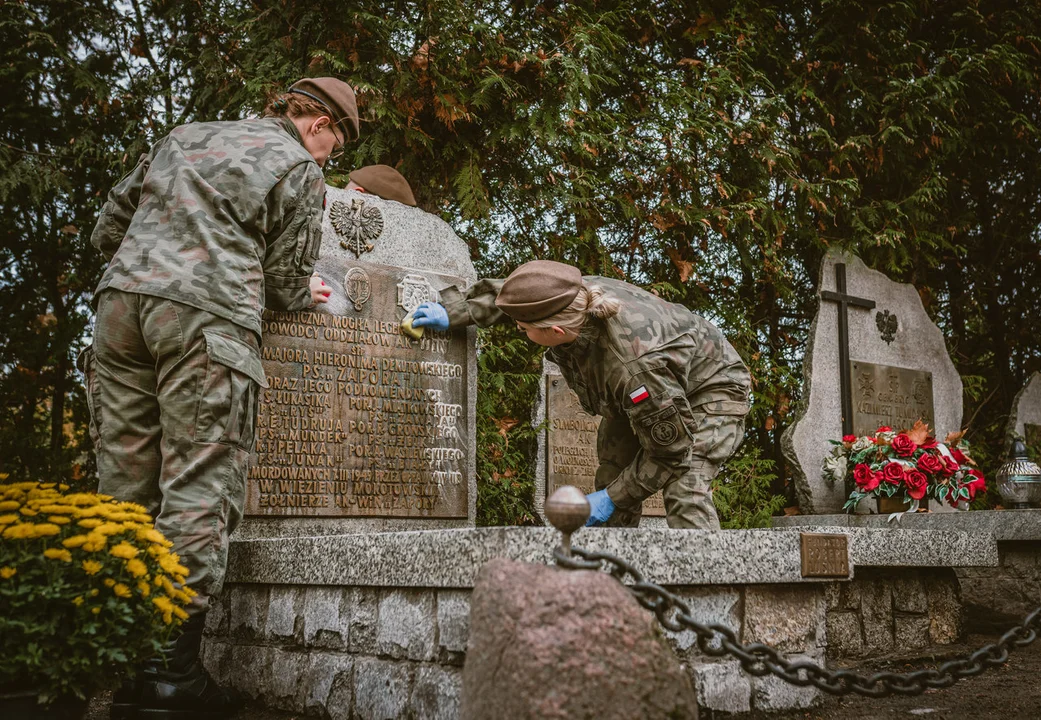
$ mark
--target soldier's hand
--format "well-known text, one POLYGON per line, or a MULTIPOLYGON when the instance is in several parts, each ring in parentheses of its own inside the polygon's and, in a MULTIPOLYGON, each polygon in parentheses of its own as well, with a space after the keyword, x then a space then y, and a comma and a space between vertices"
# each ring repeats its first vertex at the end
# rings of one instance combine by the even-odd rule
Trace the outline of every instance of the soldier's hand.
POLYGON ((602 524, 607 522, 614 512, 615 506, 605 489, 587 495, 586 498, 590 505, 590 515, 585 526, 593 526, 602 524))
POLYGON ((414 312, 412 324, 413 327, 428 327, 434 330, 449 330, 449 319, 446 309, 438 303, 432 302, 424 302, 418 306, 414 312))
POLYGON ((327 303, 331 292, 331 288, 325 284, 321 277, 315 274, 310 279, 310 289, 312 304, 327 303))

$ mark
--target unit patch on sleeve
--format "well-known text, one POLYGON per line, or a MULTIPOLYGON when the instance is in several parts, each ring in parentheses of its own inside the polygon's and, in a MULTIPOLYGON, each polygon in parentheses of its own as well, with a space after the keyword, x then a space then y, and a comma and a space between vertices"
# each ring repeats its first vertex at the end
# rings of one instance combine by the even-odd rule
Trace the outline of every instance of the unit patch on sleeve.
POLYGON ((670 445, 676 441, 679 435, 679 430, 674 419, 662 420, 654 424, 651 429, 651 437, 657 444, 665 446, 670 445))
POLYGON ((648 398, 649 394, 645 385, 640 385, 637 389, 630 393, 630 397, 633 403, 637 404, 648 398))

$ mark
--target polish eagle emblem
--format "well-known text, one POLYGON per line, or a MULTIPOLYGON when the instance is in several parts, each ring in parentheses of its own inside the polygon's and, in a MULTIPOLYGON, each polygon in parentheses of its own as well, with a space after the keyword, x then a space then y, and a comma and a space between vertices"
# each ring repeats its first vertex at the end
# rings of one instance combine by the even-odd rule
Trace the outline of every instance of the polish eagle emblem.
POLYGON ((897 316, 887 311, 876 313, 876 325, 881 334, 881 338, 889 345, 894 339, 898 326, 897 316))
POLYGON ((352 251, 357 257, 373 249, 373 242, 379 237, 384 227, 384 221, 381 211, 375 206, 367 205, 363 199, 355 198, 348 201, 334 201, 330 209, 330 221, 337 234, 341 236, 340 244, 345 249, 352 251))

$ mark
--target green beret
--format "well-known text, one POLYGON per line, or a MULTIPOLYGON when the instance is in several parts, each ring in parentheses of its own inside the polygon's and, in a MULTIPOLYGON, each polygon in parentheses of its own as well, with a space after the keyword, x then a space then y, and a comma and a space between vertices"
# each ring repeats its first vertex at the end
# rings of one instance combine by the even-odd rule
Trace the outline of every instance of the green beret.
POLYGON ((416 202, 410 186, 404 177, 395 169, 386 165, 373 165, 356 169, 349 174, 349 178, 367 192, 387 200, 392 200, 415 207, 416 202))
POLYGON ((338 79, 329 77, 304 78, 291 85, 288 92, 303 95, 316 101, 328 108, 333 124, 342 128, 347 142, 356 140, 359 136, 360 126, 355 94, 352 88, 346 83, 338 79))
POLYGON ((581 271, 577 268, 566 264, 545 260, 537 260, 523 264, 506 278, 494 303, 500 310, 515 320, 522 322, 536 322, 550 317, 567 308, 574 300, 583 286, 581 271))

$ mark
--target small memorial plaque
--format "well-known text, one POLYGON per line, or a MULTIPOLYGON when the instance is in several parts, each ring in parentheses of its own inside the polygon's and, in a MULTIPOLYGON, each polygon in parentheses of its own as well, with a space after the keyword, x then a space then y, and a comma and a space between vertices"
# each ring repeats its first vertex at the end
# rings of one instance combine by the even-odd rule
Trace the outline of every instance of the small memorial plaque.
POLYGON ((406 312, 424 299, 436 299, 436 287, 466 283, 461 278, 429 272, 423 273, 367 263, 355 263, 346 271, 345 284, 351 302, 343 316, 322 312, 264 313, 262 362, 270 387, 260 390, 255 450, 248 473, 246 515, 465 518, 468 512, 467 484, 467 341, 465 333, 427 332, 417 341, 402 333, 399 326, 406 312))
POLYGON ((848 537, 844 534, 800 533, 801 569, 801 577, 845 578, 849 576, 848 548, 848 537))
MULTIPOLYGON (((576 394, 568 388, 564 379, 558 375, 547 375, 547 417, 548 425, 546 451, 547 455, 546 498, 563 485, 573 485, 585 493, 593 493, 596 471, 599 463, 597 453, 597 436, 600 420, 599 416, 591 416, 584 411, 576 394)), ((643 515, 649 517, 666 517, 662 494, 658 492, 643 503, 643 515)))
POLYGON ((861 361, 851 361, 853 424, 853 434, 859 436, 872 434, 881 426, 888 426, 898 431, 909 429, 919 420, 935 428, 932 380, 931 372, 869 363, 861 361))

